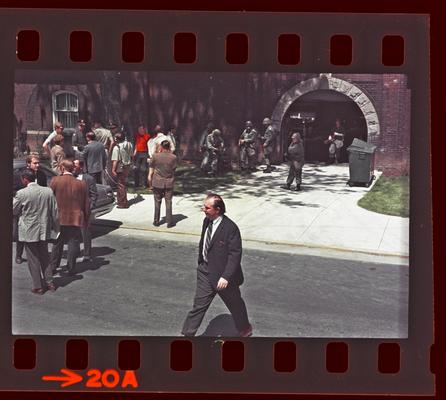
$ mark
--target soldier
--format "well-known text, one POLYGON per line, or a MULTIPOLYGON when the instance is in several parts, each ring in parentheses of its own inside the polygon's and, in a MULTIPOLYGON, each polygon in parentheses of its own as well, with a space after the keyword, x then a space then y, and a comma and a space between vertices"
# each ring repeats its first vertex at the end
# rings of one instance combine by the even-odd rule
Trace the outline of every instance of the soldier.
POLYGON ((205 155, 202 162, 202 170, 206 171, 210 168, 209 174, 215 177, 218 172, 219 162, 222 155, 225 149, 221 131, 219 129, 215 129, 206 137, 206 150, 205 155))
POLYGON ((241 135, 239 141, 240 151, 241 171, 247 170, 254 171, 256 170, 255 165, 256 148, 257 130, 253 129, 253 125, 251 121, 246 121, 245 128, 241 135))
POLYGON ((276 133, 272 125, 272 122, 270 118, 264 118, 263 124, 266 128, 265 132, 261 137, 263 147, 265 163, 267 168, 262 172, 267 173, 271 173, 272 169, 271 168, 271 164, 270 157, 273 151, 273 147, 275 142, 276 137, 276 133))
POLYGON ((199 142, 199 149, 200 153, 204 153, 207 151, 206 144, 206 139, 207 137, 214 129, 215 128, 213 123, 211 122, 209 122, 206 127, 201 136, 199 142))
POLYGON ((300 191, 302 187, 300 187, 302 179, 302 169, 304 162, 304 149, 302 140, 300 135, 297 131, 291 135, 291 142, 287 150, 287 154, 286 155, 289 162, 289 173, 287 178, 286 185, 282 187, 291 191, 291 185, 295 178, 296 184, 295 191, 300 191))

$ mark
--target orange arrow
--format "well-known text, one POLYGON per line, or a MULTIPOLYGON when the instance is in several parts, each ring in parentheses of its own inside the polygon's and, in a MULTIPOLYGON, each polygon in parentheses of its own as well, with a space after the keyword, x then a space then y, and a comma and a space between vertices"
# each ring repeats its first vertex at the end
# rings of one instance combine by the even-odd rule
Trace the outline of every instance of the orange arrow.
POLYGON ((47 381, 64 381, 61 385, 62 388, 65 387, 75 384, 83 380, 83 377, 76 373, 67 369, 61 369, 62 376, 44 376, 43 375, 42 380, 47 381))

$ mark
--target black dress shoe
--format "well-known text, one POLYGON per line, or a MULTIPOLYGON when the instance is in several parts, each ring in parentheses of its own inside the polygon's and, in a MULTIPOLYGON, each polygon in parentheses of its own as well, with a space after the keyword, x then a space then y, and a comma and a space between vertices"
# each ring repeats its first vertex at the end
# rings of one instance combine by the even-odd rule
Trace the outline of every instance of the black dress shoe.
POLYGON ((167 228, 171 228, 175 226, 177 224, 173 223, 169 223, 168 225, 167 223, 167 228))
POLYGON ((296 185, 295 191, 301 191, 302 190, 300 186, 301 185, 296 185))
POLYGON ((288 184, 286 185, 281 186, 281 188, 288 190, 291 190, 290 184, 289 186, 288 184))
POLYGON ((158 221, 153 221, 153 225, 156 227, 160 226, 160 222, 158 221))

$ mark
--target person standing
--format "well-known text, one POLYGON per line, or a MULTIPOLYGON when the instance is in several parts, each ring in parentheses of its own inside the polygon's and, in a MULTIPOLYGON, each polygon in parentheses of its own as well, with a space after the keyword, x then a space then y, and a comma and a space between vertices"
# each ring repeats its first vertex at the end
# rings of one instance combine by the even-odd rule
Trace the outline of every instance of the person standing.
POLYGON ((251 171, 256 171, 255 164, 256 150, 257 130, 253 129, 253 125, 251 121, 246 121, 245 128, 241 135, 239 140, 240 152, 240 162, 241 170, 244 171, 248 170, 251 171))
POLYGON ((225 150, 224 142, 222 137, 222 133, 219 129, 215 129, 207 136, 206 143, 207 149, 209 156, 210 171, 209 175, 214 176, 214 178, 218 174, 222 156, 225 150))
POLYGON ((337 164, 341 162, 341 150, 343 146, 344 142, 344 137, 345 137, 344 133, 345 131, 343 127, 339 118, 335 119, 335 125, 327 139, 323 142, 329 145, 329 164, 333 163, 337 164))
MULTIPOLYGON (((36 181, 38 185, 45 187, 47 186, 47 178, 44 172, 40 168, 40 159, 38 155, 29 155, 26 159, 26 168, 33 171, 36 175, 36 181)), ((24 243, 19 240, 18 235, 18 217, 13 216, 13 237, 16 242, 16 256, 15 260, 16 264, 20 264, 26 260, 22 257, 23 255, 24 247, 24 243)))
POLYGON ((90 217, 86 224, 81 227, 81 232, 83 244, 83 261, 89 262, 92 261, 91 252, 91 244, 92 240, 91 231, 91 217, 92 215, 91 210, 95 207, 98 195, 96 183, 93 177, 87 173, 84 172, 84 161, 81 159, 77 159, 73 160, 74 168, 73 174, 77 179, 85 182, 87 186, 88 190, 89 201, 90 207, 90 217))
POLYGON ((95 135, 97 141, 103 144, 105 149, 106 149, 107 155, 111 144, 112 144, 113 139, 112 134, 109 130, 103 127, 101 122, 99 121, 95 121, 93 125, 93 132, 95 135))
POLYGON ((297 131, 291 135, 291 142, 287 150, 287 158, 289 162, 289 173, 284 188, 291 191, 291 185, 295 179, 296 183, 295 191, 301 191, 302 174, 302 170, 304 163, 304 149, 302 140, 300 135, 297 131))
POLYGON ((58 121, 56 121, 54 126, 54 130, 50 133, 43 143, 42 145, 44 150, 45 150, 48 155, 52 155, 50 151, 54 144, 53 140, 56 136, 58 134, 62 135, 63 133, 64 127, 62 123, 58 121))
POLYGON ((72 136, 72 145, 75 151, 77 151, 81 152, 86 145, 87 144, 86 137, 86 124, 85 120, 81 119, 80 119, 77 124, 75 131, 72 136))
POLYGON ((133 147, 131 143, 126 140, 124 134, 118 132, 115 136, 115 147, 114 145, 111 158, 112 164, 112 177, 117 180, 117 208, 129 208, 127 197, 126 185, 130 167, 132 161, 133 147))
POLYGON ((151 137, 143 124, 138 126, 138 130, 134 137, 134 151, 133 155, 134 161, 134 185, 137 189, 140 185, 140 177, 142 171, 143 177, 143 187, 147 186, 147 175, 148 153, 148 143, 151 137))
POLYGON ((235 223, 225 215, 226 208, 223 199, 218 194, 208 194, 206 198, 202 209, 206 216, 203 222, 201 237, 199 245, 197 275, 196 291, 192 309, 188 314, 183 325, 182 332, 183 336, 195 336, 205 314, 216 294, 219 295, 231 313, 240 337, 247 337, 252 335, 252 328, 248 318, 246 305, 241 295, 239 286, 243 283, 244 279, 241 267, 242 243, 239 229, 235 223))
POLYGON ((32 293, 37 294, 43 294, 46 288, 51 291, 55 291, 56 288, 53 282, 53 275, 51 267, 49 263, 48 242, 51 237, 51 230, 58 231, 59 227, 58 222, 58 212, 56 200, 51 189, 37 184, 35 171, 27 169, 22 172, 21 176, 22 182, 25 187, 17 192, 13 200, 13 214, 19 218, 18 229, 18 237, 24 244, 25 249, 28 261, 28 265, 32 281, 32 293))
POLYGON ((264 155, 265 165, 266 163, 266 169, 263 170, 264 173, 272 173, 271 162, 271 154, 273 153, 276 137, 276 133, 273 126, 270 118, 264 118, 263 123, 264 127, 266 128, 264 133, 261 137, 264 155))
POLYGON ((148 177, 148 186, 153 188, 155 207, 153 226, 159 226, 160 222, 160 211, 162 199, 165 198, 166 214, 166 220, 168 229, 174 226, 172 212, 172 202, 174 183, 174 173, 177 166, 177 157, 171 153, 170 143, 167 139, 161 143, 160 152, 156 153, 151 160, 148 177))
POLYGON ((67 262, 67 272, 73 275, 76 265, 76 259, 80 252, 80 246, 81 228, 87 225, 90 217, 90 206, 87 186, 86 182, 76 179, 73 174, 74 170, 74 163, 70 160, 66 159, 61 162, 62 175, 55 177, 51 180, 50 186, 53 191, 56 198, 59 214, 60 234, 53 245, 51 257, 51 270, 54 272, 60 265, 64 244, 68 243, 67 262))
POLYGON ((50 151, 51 157, 51 166, 53 170, 56 174, 60 175, 61 171, 60 169, 60 165, 63 159, 65 159, 65 154, 63 146, 64 142, 64 138, 61 134, 57 134, 53 139, 54 145, 51 149, 50 151))
POLYGON ((96 135, 92 132, 88 132, 86 136, 87 144, 84 149, 83 154, 84 162, 85 160, 86 172, 88 173, 95 179, 96 184, 102 184, 102 174, 106 167, 107 163, 107 154, 104 145, 96 140, 96 135))

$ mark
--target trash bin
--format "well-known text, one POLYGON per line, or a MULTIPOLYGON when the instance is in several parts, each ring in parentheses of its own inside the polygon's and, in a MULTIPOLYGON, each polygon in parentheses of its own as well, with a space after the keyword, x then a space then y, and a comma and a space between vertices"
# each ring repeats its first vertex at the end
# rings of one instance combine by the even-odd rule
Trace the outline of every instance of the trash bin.
POLYGON ((354 138, 353 142, 347 149, 349 156, 349 168, 350 178, 347 184, 350 186, 364 186, 369 187, 372 182, 375 178, 374 174, 374 157, 376 146, 356 138, 354 138))

